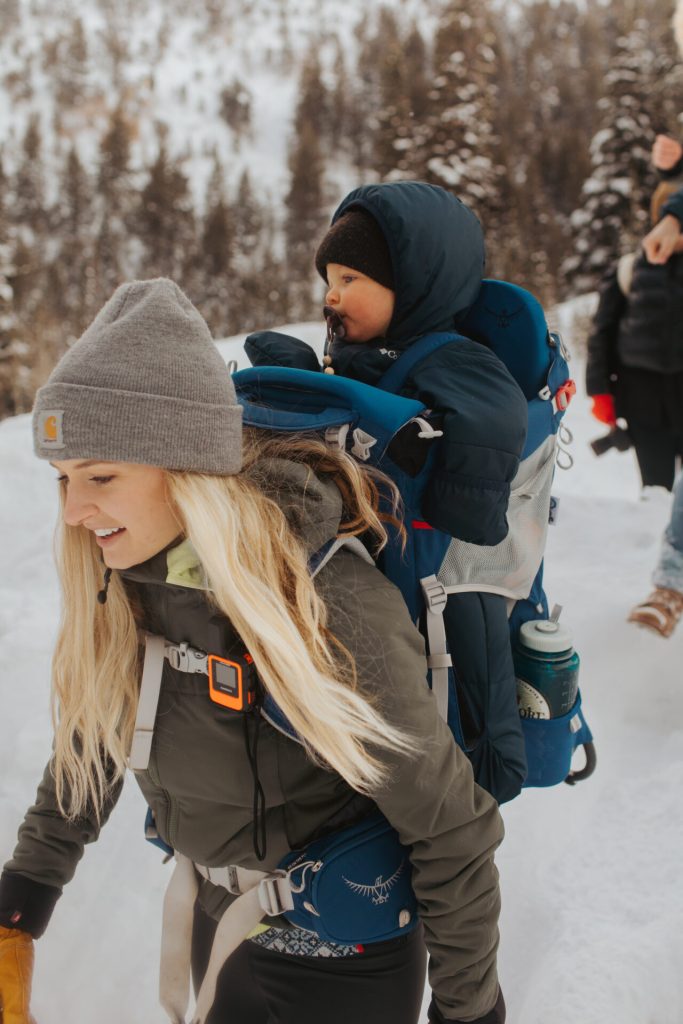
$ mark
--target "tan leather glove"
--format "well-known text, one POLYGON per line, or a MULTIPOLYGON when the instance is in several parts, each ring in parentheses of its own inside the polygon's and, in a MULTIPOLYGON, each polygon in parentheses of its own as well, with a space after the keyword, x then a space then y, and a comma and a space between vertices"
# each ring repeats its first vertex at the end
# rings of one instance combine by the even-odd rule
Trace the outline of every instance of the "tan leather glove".
POLYGON ((35 1024, 29 1007, 34 958, 33 939, 28 933, 17 929, 10 929, 0 926, 0 1024, 35 1024))

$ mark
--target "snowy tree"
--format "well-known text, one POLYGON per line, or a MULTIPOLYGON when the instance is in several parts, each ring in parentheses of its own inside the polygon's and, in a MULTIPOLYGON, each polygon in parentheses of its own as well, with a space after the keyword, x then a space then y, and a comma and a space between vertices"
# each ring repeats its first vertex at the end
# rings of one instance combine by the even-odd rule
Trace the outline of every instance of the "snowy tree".
POLYGON ((313 255, 325 223, 324 178, 325 164, 321 140, 325 131, 325 90, 320 75, 320 67, 316 56, 311 56, 304 65, 301 77, 299 98, 295 115, 293 138, 289 157, 290 185, 285 201, 285 232, 289 315, 301 319, 311 314, 314 308, 312 292, 314 277, 313 255))
POLYGON ((135 232, 143 244, 145 251, 145 276, 166 276, 181 282, 186 268, 193 259, 196 242, 195 224, 187 178, 178 164, 169 156, 165 136, 162 131, 159 136, 158 155, 150 168, 148 178, 142 190, 135 218, 135 232))
POLYGON ((378 30, 381 57, 378 66, 379 108, 376 115, 377 127, 374 133, 374 168, 381 179, 417 177, 420 145, 427 130, 424 122, 429 106, 429 86, 427 72, 427 55, 424 40, 415 25, 405 38, 393 12, 386 11, 380 20, 378 30))
POLYGON ((604 78, 604 94, 598 105, 602 122, 590 145, 591 173, 583 185, 580 207, 572 213, 571 224, 574 240, 574 254, 565 261, 562 271, 575 290, 588 291, 596 287, 603 275, 620 254, 636 247, 648 227, 649 198, 656 182, 650 164, 650 153, 654 132, 648 109, 649 87, 651 83, 652 60, 644 41, 647 25, 639 20, 628 34, 618 38, 604 78))
POLYGON ((456 4, 447 6, 436 35, 434 53, 434 75, 421 158, 426 180, 446 187, 473 208, 480 218, 494 251, 503 206, 502 191, 505 175, 496 117, 499 100, 498 87, 498 67, 501 59, 500 50, 487 0, 461 0, 456 4))

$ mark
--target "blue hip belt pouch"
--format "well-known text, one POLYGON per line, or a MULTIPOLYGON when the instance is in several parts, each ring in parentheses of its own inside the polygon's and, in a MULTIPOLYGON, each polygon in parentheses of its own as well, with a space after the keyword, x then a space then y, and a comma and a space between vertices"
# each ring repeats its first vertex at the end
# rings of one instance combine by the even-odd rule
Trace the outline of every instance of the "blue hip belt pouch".
POLYGON ((418 924, 417 903, 411 885, 411 866, 407 849, 400 844, 396 832, 382 816, 374 815, 353 826, 310 843, 304 850, 290 852, 278 866, 290 873, 294 908, 284 915, 294 925, 313 931, 325 940, 341 944, 363 944, 387 940, 407 933, 418 924))

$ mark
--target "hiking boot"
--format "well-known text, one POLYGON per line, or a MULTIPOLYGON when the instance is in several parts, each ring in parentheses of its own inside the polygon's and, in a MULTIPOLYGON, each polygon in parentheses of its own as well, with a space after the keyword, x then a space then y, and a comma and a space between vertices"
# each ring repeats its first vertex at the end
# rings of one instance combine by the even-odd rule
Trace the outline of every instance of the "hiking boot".
POLYGON ((656 587, 646 600, 634 608, 628 617, 628 621, 645 627, 665 637, 670 637, 683 613, 683 593, 669 588, 656 587))

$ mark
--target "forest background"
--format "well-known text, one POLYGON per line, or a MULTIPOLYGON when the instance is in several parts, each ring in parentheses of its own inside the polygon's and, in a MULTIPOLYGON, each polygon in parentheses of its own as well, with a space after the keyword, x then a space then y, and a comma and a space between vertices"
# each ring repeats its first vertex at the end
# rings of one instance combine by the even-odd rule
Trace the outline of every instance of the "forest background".
POLYGON ((357 0, 147 0, 0 0, 0 418, 29 410, 36 388, 122 280, 168 275, 182 286, 205 316, 215 337, 319 317, 323 288, 313 269, 312 255, 335 206, 349 188, 366 181, 417 178, 446 186, 473 207, 485 227, 489 274, 523 284, 548 304, 593 290, 616 257, 634 247, 647 229, 654 178, 648 154, 658 130, 679 136, 683 96, 683 69, 677 59, 670 24, 674 0, 506 0, 401 0, 377 5, 357 0))

